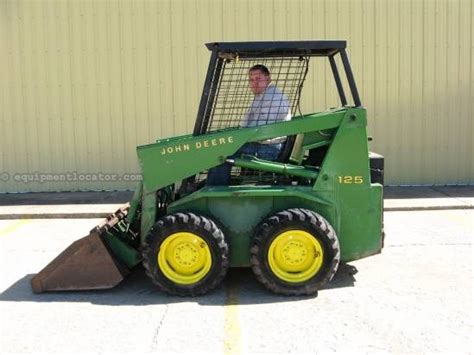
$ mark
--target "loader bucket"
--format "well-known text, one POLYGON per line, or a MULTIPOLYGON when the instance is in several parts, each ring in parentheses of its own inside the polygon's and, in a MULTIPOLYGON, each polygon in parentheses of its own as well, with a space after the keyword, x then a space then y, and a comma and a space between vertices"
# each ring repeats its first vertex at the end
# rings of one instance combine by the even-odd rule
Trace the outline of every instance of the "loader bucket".
POLYGON ((84 290, 105 289, 114 287, 124 279, 129 273, 129 269, 115 258, 109 251, 101 236, 107 228, 114 225, 124 214, 118 212, 127 212, 123 210, 120 210, 110 216, 100 225, 91 230, 89 235, 78 240, 73 243, 36 275, 32 278, 31 283, 32 288, 35 293, 40 293, 48 291, 61 291, 84 290))

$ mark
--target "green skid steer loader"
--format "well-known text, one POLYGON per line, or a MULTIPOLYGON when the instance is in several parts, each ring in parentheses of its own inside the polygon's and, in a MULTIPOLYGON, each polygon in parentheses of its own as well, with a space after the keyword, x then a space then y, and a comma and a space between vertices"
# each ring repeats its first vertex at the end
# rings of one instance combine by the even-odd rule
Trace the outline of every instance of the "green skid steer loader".
POLYGON ((366 112, 361 103, 347 55, 345 41, 323 41, 231 42, 206 44, 211 56, 193 134, 158 140, 154 143, 136 147, 143 178, 131 201, 94 228, 89 235, 75 242, 34 277, 31 281, 33 292, 101 289, 114 287, 135 267, 143 265, 147 274, 160 290, 182 296, 193 296, 206 293, 220 284, 230 267, 251 267, 257 279, 269 290, 283 295, 313 295, 333 278, 341 262, 347 262, 380 253, 383 245, 383 157, 369 154, 366 112), (249 88, 249 68, 262 64, 271 72, 271 81, 287 99, 292 119, 242 127, 242 120, 255 103, 255 96, 249 88), (341 106, 324 112, 301 114, 300 97, 311 61, 328 58, 341 106), (284 137, 278 159, 266 160, 254 155, 235 155, 244 145, 284 137), (230 184, 222 186, 211 185, 205 181, 209 170, 223 164, 230 165, 230 184), (345 75, 342 82, 338 69, 342 63, 345 75), (347 87, 351 95, 349 104, 346 96, 347 87))

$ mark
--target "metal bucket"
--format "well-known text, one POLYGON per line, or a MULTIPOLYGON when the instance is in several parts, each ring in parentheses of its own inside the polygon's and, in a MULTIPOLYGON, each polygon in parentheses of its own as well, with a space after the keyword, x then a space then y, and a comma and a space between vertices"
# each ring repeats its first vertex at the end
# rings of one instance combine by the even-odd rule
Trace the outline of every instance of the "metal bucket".
POLYGON ((128 211, 128 205, 127 205, 110 216, 99 225, 92 230, 89 235, 74 242, 36 275, 32 278, 31 283, 32 288, 35 293, 40 293, 48 291, 61 291, 84 290, 105 289, 114 287, 124 279, 130 272, 128 268, 115 258, 108 249, 101 236, 107 230, 112 227, 125 217, 128 211))

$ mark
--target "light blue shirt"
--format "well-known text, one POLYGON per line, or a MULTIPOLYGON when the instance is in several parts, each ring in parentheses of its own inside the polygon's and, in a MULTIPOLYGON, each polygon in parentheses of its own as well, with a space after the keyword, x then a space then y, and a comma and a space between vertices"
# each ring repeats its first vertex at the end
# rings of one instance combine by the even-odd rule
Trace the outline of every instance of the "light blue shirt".
POLYGON ((270 84, 263 93, 256 95, 248 111, 241 121, 241 127, 251 127, 283 121, 291 120, 291 113, 288 101, 286 97, 277 87, 272 84, 270 84))
MULTIPOLYGON (((287 121, 291 120, 291 110, 286 96, 274 85, 270 83, 263 93, 256 95, 248 111, 241 121, 241 127, 252 127, 274 123, 282 121, 287 121)), ((285 141, 287 137, 279 137, 263 141, 260 143, 267 144, 277 144, 285 141)))

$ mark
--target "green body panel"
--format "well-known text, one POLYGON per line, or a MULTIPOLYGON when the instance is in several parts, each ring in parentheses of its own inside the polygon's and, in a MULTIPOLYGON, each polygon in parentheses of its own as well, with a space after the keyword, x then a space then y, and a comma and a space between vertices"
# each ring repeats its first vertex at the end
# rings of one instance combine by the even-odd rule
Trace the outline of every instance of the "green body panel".
MULTIPOLYGON (((170 185, 220 164, 247 142, 257 142, 265 139, 289 135, 299 135, 289 165, 255 159, 235 159, 236 165, 307 178, 314 184, 302 186, 257 186, 253 185, 216 187, 204 187, 184 197, 170 201, 165 213, 192 211, 206 215, 214 220, 223 230, 231 245, 231 266, 249 266, 249 246, 256 226, 267 216, 288 208, 307 208, 320 214, 328 220, 335 229, 340 243, 342 261, 350 261, 380 252, 382 245, 382 185, 370 183, 370 175, 365 110, 361 108, 344 108, 325 112, 296 117, 289 121, 250 128, 230 129, 200 136, 186 135, 158 141, 152 144, 138 147, 137 152, 143 176, 143 181, 132 201, 128 220, 130 224, 138 226, 136 231, 142 244, 155 221, 164 213, 158 207, 157 191, 171 191, 170 185), (321 167, 317 169, 303 165, 305 150, 325 145, 329 147, 321 167)), ((114 249, 124 247, 118 244, 110 246, 114 249)), ((128 256, 130 264, 137 261, 128 256)))
POLYGON ((132 247, 129 243, 126 242, 127 235, 124 233, 112 232, 106 232, 102 239, 106 242, 108 248, 112 249, 114 251, 114 255, 125 264, 128 268, 132 268, 137 265, 141 263, 141 255, 137 249, 132 247))
POLYGON ((249 246, 256 226, 266 217, 288 208, 306 208, 314 211, 325 217, 334 228, 339 239, 341 250, 341 260, 346 262, 378 253, 381 249, 381 231, 382 187, 378 184, 372 184, 367 187, 361 187, 358 191, 344 192, 342 198, 347 198, 349 203, 341 199, 341 192, 337 190, 316 191, 311 187, 286 186, 277 188, 272 186, 248 186, 244 188, 232 187, 207 187, 192 194, 185 199, 180 200, 169 206, 168 212, 193 211, 210 217, 221 226, 230 243, 231 251, 231 266, 249 266, 249 246))
POLYGON ((243 188, 235 187, 207 187, 190 195, 186 199, 180 200, 169 206, 168 211, 172 213, 182 211, 192 211, 209 216, 221 227, 230 244, 231 256, 231 266, 249 266, 249 246, 256 226, 266 217, 274 213, 290 207, 303 207, 319 211, 331 221, 335 215, 333 206, 321 195, 314 194, 311 187, 283 187, 247 186, 243 188))

